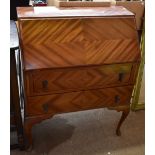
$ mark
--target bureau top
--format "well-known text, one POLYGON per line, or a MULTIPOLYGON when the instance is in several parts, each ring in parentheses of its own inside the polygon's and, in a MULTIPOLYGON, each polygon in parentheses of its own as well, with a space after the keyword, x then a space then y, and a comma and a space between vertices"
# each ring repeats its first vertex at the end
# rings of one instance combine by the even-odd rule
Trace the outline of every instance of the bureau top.
POLYGON ((59 8, 52 6, 54 7, 18 7, 17 10, 18 18, 48 18, 53 17, 51 18, 68 17, 98 17, 115 16, 131 16, 135 15, 133 13, 129 11, 125 8, 121 6, 102 7, 65 7, 63 7, 59 8))

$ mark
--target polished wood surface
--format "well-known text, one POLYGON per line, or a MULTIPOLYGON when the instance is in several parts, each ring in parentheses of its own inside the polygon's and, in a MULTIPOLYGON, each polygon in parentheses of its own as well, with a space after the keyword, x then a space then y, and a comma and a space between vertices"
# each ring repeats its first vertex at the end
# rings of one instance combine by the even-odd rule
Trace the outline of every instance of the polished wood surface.
MULTIPOLYGON (((26 72, 26 80, 27 92, 28 96, 33 96, 47 94, 55 93, 72 92, 70 91, 84 90, 97 88, 101 88, 117 86, 132 84, 134 80, 133 76, 135 67, 133 67, 132 63, 127 63, 123 64, 118 64, 99 66, 70 68, 60 69, 55 69, 37 70, 26 72)), ((137 65, 139 64, 134 64, 137 65)))
POLYGON ((140 54, 136 28, 134 18, 120 18, 95 18, 91 19, 87 18, 81 19, 49 19, 45 20, 41 19, 37 20, 20 20, 20 26, 23 51, 25 70, 30 70, 34 69, 63 67, 78 66, 100 64, 107 64, 116 63, 131 62, 140 60, 140 54))
POLYGON ((107 108, 123 112, 122 116, 116 130, 116 134, 120 136, 120 128, 123 122, 129 113, 130 103, 132 93, 136 78, 140 60, 140 54, 137 30, 134 15, 123 7, 73 8, 64 8, 44 7, 31 8, 17 8, 18 14, 20 41, 22 52, 24 82, 25 94, 25 116, 24 129, 28 147, 32 146, 32 137, 31 130, 33 125, 53 116, 60 113, 71 112, 99 108, 107 108))
POLYGON ((130 110, 130 105, 124 105, 120 106, 114 107, 115 106, 107 108, 110 110, 117 110, 119 113, 121 110, 122 114, 122 115, 118 123, 116 130, 116 134, 117 136, 121 136, 121 133, 120 128, 123 123, 129 114, 130 110))
POLYGON ((42 114, 52 113, 54 114, 68 112, 72 112, 82 110, 86 110, 90 109, 107 107, 114 106, 126 105, 130 104, 130 102, 133 86, 129 86, 125 87, 118 87, 102 89, 83 91, 73 92, 69 93, 57 94, 40 96, 36 97, 28 97, 28 103, 29 103, 26 107, 26 112, 27 116, 32 116, 42 114))

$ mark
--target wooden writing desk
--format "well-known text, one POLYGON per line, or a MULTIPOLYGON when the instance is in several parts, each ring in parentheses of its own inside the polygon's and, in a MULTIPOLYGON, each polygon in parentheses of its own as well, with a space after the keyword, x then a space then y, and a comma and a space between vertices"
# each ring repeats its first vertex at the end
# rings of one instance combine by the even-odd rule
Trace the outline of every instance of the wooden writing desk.
POLYGON ((25 94, 25 120, 24 125, 25 135, 28 141, 28 146, 32 146, 32 140, 31 129, 33 125, 60 113, 72 112, 97 108, 105 108, 114 109, 118 111, 123 111, 122 116, 116 130, 116 134, 120 136, 120 127, 122 123, 127 116, 130 110, 130 102, 133 89, 140 60, 140 53, 138 40, 138 36, 136 28, 135 18, 133 14, 124 8, 119 6, 115 7, 79 8, 66 8, 44 7, 33 8, 33 7, 17 9, 19 25, 20 43, 22 51, 22 57, 25 94))

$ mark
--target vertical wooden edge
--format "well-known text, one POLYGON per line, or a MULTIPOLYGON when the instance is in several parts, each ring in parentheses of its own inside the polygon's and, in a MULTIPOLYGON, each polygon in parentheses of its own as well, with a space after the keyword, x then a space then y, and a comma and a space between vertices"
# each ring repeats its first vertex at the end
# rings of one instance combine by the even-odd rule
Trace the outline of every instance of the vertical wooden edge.
POLYGON ((25 84, 27 87, 26 91, 28 92, 26 92, 28 97, 34 96, 38 94, 39 93, 36 93, 34 89, 34 85, 35 81, 33 76, 33 72, 37 72, 40 70, 34 70, 36 71, 31 70, 27 71, 23 71, 25 72, 26 79, 25 77, 25 84))
POLYGON ((136 22, 136 15, 134 13, 134 23, 136 31, 136 36, 137 46, 138 44, 137 49, 137 54, 138 52, 137 61, 141 62, 139 61, 141 61, 141 56, 140 43, 139 37, 138 30, 136 22))
POLYGON ((30 93, 30 84, 29 73, 28 72, 24 72, 25 76, 25 82, 26 94, 29 95, 30 93))
POLYGON ((23 77, 24 79, 23 80, 24 84, 23 82, 24 88, 24 90, 27 90, 25 91, 24 92, 24 119, 27 115, 27 103, 26 105, 27 101, 28 93, 27 92, 28 88, 26 87, 28 87, 27 80, 28 77, 24 70, 23 71, 23 77))
POLYGON ((42 115, 37 116, 33 117, 34 116, 30 117, 25 117, 24 120, 24 131, 25 143, 24 141, 25 145, 25 149, 30 150, 32 149, 33 141, 32 132, 32 128, 34 125, 39 123, 43 121, 44 120, 48 119, 54 116, 53 112, 52 114, 42 115))
POLYGON ((133 63, 131 71, 130 79, 129 80, 130 84, 135 84, 137 75, 138 73, 140 63, 138 62, 134 63, 133 63))
MULTIPOLYGON (((24 60, 24 55, 23 44, 22 33, 21 35, 22 29, 22 19, 18 19, 18 31, 19 39, 19 43, 20 47, 21 55, 22 62, 24 62, 25 58, 24 60)), ((21 69, 25 70, 25 63, 23 63, 23 68, 21 69)))

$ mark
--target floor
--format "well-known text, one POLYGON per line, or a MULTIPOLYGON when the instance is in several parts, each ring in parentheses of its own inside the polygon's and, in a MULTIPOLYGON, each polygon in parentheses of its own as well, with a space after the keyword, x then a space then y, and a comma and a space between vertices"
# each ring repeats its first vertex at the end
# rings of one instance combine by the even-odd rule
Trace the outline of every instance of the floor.
POLYGON ((115 129, 118 121, 121 115, 121 113, 115 111, 104 109, 100 109, 96 110, 92 110, 81 112, 72 113, 57 115, 51 119, 43 121, 43 122, 34 126, 33 131, 34 144, 32 152, 21 151, 17 149, 11 151, 11 155, 144 155, 145 149, 145 130, 144 132, 145 126, 145 112, 143 111, 131 112, 121 128, 122 134, 121 138, 115 135, 115 129))

